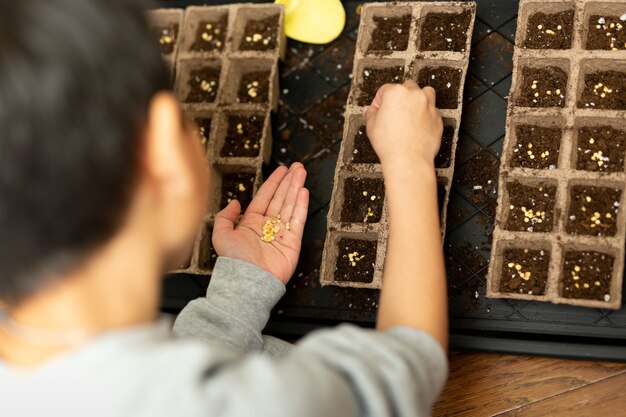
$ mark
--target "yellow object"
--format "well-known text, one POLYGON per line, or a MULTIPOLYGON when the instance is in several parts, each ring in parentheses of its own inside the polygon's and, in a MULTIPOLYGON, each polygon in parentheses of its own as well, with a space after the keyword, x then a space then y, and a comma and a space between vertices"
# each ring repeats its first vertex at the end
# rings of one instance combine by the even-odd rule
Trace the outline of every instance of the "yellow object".
POLYGON ((346 16, 343 6, 339 0, 275 0, 275 3, 285 5, 285 32, 288 37, 301 42, 317 44, 326 44, 337 38, 341 33, 345 25, 346 16))

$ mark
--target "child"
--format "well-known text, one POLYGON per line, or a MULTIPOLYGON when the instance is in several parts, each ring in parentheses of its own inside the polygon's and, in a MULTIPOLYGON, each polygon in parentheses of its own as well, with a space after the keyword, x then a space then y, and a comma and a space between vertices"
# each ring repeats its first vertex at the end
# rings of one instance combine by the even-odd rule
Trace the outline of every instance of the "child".
POLYGON ((172 335, 167 323, 157 322, 160 281, 163 272, 180 263, 188 252, 206 209, 207 177, 199 140, 168 89, 168 75, 144 21, 141 4, 133 0, 24 0, 0 2, 0 299, 7 303, 0 320, 0 407, 3 416, 348 416, 427 416, 446 378, 447 311, 442 247, 439 229, 434 162, 443 128, 432 88, 420 89, 414 82, 383 86, 365 113, 369 137, 381 161, 390 215, 390 234, 376 331, 348 325, 312 333, 294 346, 261 335, 272 308, 281 297, 297 263, 309 197, 304 185, 306 173, 301 164, 278 168, 266 181, 239 222, 240 204, 234 201, 216 216, 213 241, 219 256, 206 297, 191 302, 176 319, 172 335), (281 215, 276 240, 262 239, 264 223, 281 215))

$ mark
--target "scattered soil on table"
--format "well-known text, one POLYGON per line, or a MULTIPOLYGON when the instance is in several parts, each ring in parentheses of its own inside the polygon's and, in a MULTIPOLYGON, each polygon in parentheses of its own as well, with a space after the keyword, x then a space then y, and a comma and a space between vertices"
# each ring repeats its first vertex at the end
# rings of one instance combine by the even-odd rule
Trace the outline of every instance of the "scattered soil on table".
POLYGON ((499 167, 499 160, 494 157, 487 151, 479 152, 465 163, 459 167, 458 171, 453 177, 456 184, 469 189, 466 195, 474 205, 482 208, 489 216, 494 217, 497 205, 497 182, 499 167))
POLYGON ((568 221, 566 229, 568 233, 580 235, 607 236, 614 236, 617 232, 617 218, 622 190, 604 187, 586 186, 573 186, 570 191, 570 198, 571 198, 568 221))
POLYGON ((170 55, 174 50, 178 34, 179 28, 179 24, 171 24, 166 26, 160 27, 152 27, 151 30, 154 36, 158 43, 160 51, 164 55, 170 55))
POLYGON ((279 24, 279 16, 278 15, 259 20, 251 20, 247 22, 240 45, 240 50, 248 50, 263 51, 275 49, 277 45, 277 32, 279 24))
POLYGON ((557 127, 543 127, 523 124, 516 127, 516 138, 517 142, 512 151, 510 164, 514 167, 530 168, 535 169, 554 169, 557 167, 562 133, 562 129, 557 127))
POLYGON ((465 52, 471 16, 470 10, 465 12, 456 14, 450 13, 428 13, 425 18, 421 29, 420 38, 419 49, 425 51, 448 51, 465 52))
POLYGON ((351 159, 351 163, 379 164, 380 161, 372 146, 367 134, 366 126, 362 124, 354 136, 354 147, 351 159))
POLYGON ((249 103, 266 103, 269 98, 269 83, 270 71, 254 71, 242 75, 239 86, 237 100, 238 102, 249 103))
POLYGON ((537 186, 530 186, 524 185, 517 181, 507 183, 508 198, 508 219, 503 229, 513 231, 540 232, 549 232, 553 230, 554 216, 554 207, 556 191, 556 186, 546 184, 542 184, 537 186))
POLYGON ((585 75, 585 81, 582 94, 578 104, 578 108, 591 108, 617 110, 626 110, 626 73, 615 71, 603 71, 585 75))
POLYGON ((210 132, 212 120, 211 118, 198 118, 194 120, 198 126, 198 133, 200 137, 200 140, 205 149, 208 147, 210 136, 210 132))
POLYGON ((191 71, 188 83, 189 88, 189 92, 186 97, 185 101, 190 103, 211 102, 215 101, 219 85, 220 73, 220 68, 206 67, 205 67, 191 71))
POLYGON ((435 168, 446 168, 450 167, 452 156, 453 139, 455 130, 453 126, 444 126, 442 137, 442 140, 439 152, 435 158, 435 168))
POLYGON ((198 29, 197 28, 196 38, 190 49, 193 51, 221 51, 224 49, 228 20, 228 15, 224 14, 218 21, 200 21, 198 29))
POLYGON ((255 157, 259 155, 260 151, 260 145, 263 133, 264 118, 255 115, 250 116, 228 116, 228 126, 224 144, 220 152, 220 156, 225 157, 255 157))
POLYGON ((236 199, 240 202, 243 213, 251 201, 253 196, 253 190, 255 178, 255 174, 243 173, 229 173, 227 174, 223 174, 222 179, 222 191, 221 208, 226 207, 232 200, 236 199))
POLYGON ((378 68, 364 68, 362 75, 362 81, 360 87, 360 92, 356 103, 360 106, 366 106, 371 104, 379 88, 383 85, 389 83, 402 83, 404 80, 404 66, 394 66, 396 67, 378 68))
POLYGON ((591 50, 622 50, 626 49, 626 22, 621 20, 619 16, 614 16, 592 15, 589 20, 588 25, 588 32, 587 36, 586 49, 591 50))
POLYGON ((213 247, 212 242, 212 229, 209 227, 207 227, 201 242, 199 250, 199 265, 200 269, 207 271, 208 270, 212 270, 217 260, 218 256, 213 247))
POLYGON ((340 220, 343 222, 356 223, 378 223, 382 215, 385 192, 383 179, 348 177, 345 181, 344 186, 344 197, 340 220))
POLYGON ((599 300, 609 302, 611 299, 610 294, 610 290, 613 271, 614 257, 611 255, 594 251, 570 251, 565 253, 563 271, 562 296, 568 298, 599 300))
POLYGON ((436 106, 440 109, 456 109, 459 104, 459 91, 462 73, 461 69, 450 67, 425 67, 420 70, 417 82, 420 87, 430 86, 436 90, 436 106))
POLYGON ((345 238, 341 238, 338 242, 338 254, 334 279, 337 281, 349 281, 367 283, 371 282, 373 279, 375 268, 377 249, 377 242, 368 240, 345 238))
POLYGON ((546 14, 541 12, 531 15, 528 21, 526 32, 526 37, 523 46, 530 49, 567 49, 571 48, 573 29, 574 10, 569 10, 551 14, 546 14))
POLYGON ((623 172, 626 149, 626 132, 621 130, 614 129, 610 126, 599 126, 597 127, 583 127, 578 130, 577 159, 576 169, 589 171, 610 172, 623 172))
POLYGON ((567 73, 563 69, 554 66, 538 68, 526 67, 522 69, 522 82, 519 88, 519 92, 517 100, 517 105, 525 107, 564 107, 566 96, 566 89, 568 77, 567 73))
POLYGON ((533 295, 544 295, 548 276, 548 269, 550 257, 550 252, 546 250, 514 249, 505 249, 503 255, 503 265, 499 291, 506 293, 515 293, 533 295))
POLYGON ((444 178, 438 178, 437 185, 437 195, 439 214, 440 220, 443 225, 444 220, 443 218, 443 212, 446 193, 446 189, 445 186, 447 182, 448 181, 444 178))
POLYGON ((390 53, 394 51, 403 51, 407 49, 408 45, 410 24, 411 22, 411 14, 407 14, 399 17, 374 17, 374 21, 375 27, 372 33, 371 41, 366 52, 390 53))

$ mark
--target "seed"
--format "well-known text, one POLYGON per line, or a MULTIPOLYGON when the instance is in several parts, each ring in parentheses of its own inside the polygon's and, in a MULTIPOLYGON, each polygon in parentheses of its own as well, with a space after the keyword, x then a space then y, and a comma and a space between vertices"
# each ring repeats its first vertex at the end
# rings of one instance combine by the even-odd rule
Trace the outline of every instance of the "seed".
POLYGON ((512 268, 516 265, 512 262, 510 263, 508 263, 508 267, 511 268, 512 268))
POLYGON ((551 30, 549 30, 549 29, 544 32, 550 35, 555 35, 555 32, 551 30))
POLYGON ((268 45, 269 44, 269 40, 267 39, 265 39, 261 42, 265 45, 268 45))
POLYGON ((515 208, 514 205, 510 205, 510 209, 513 210, 515 208))
POLYGON ((612 218, 612 217, 611 213, 606 213, 605 217, 608 219, 612 218))
POLYGON ((536 89, 537 87, 537 85, 536 84, 532 84, 531 87, 531 89, 536 89))
POLYGON ((580 285, 577 283, 574 284, 576 288, 580 288, 580 285))
POLYGON ((539 93, 537 91, 535 94, 534 92, 534 97, 539 97, 539 93))
POLYGON ((558 25, 557 28, 557 30, 561 30, 562 29, 562 25, 558 25))
POLYGON ((552 94, 551 90, 547 90, 546 93, 547 95, 551 95, 552 94))
POLYGON ((595 280, 594 285, 599 286, 602 284, 598 281, 596 281, 595 280))
POLYGON ((203 32, 202 35, 202 39, 208 42, 210 42, 213 38, 213 36, 208 34, 205 32, 203 32))
POLYGON ((516 264, 515 267, 516 270, 519 271, 523 268, 522 267, 520 264, 516 264))
POLYGON ((253 33, 252 40, 253 42, 257 42, 262 39, 262 35, 257 33, 255 33, 254 35, 253 33))
POLYGON ((585 196, 585 200, 588 202, 591 202, 592 201, 591 197, 587 196, 585 196))
POLYGON ((559 89, 557 89, 555 90, 556 94, 560 94, 561 92, 561 90, 559 89))
POLYGON ((377 197, 374 195, 373 195, 369 198, 373 201, 376 200, 377 197))
POLYGON ((588 283, 583 283, 583 287, 585 288, 589 288, 590 287, 588 283))
POLYGON ((540 24, 536 27, 540 30, 543 28, 543 25, 540 24))
POLYGON ((594 144, 595 140, 592 138, 590 138, 589 141, 590 144, 594 144))
POLYGON ((574 275, 573 277, 573 281, 574 280, 576 281, 580 279, 580 277, 576 275, 574 275))

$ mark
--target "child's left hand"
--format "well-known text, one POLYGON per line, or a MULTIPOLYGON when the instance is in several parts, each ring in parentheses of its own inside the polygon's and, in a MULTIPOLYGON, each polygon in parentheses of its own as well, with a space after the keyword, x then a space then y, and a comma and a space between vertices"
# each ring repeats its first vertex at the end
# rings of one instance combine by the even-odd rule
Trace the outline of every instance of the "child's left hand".
POLYGON ((285 285, 294 273, 301 249, 301 242, 308 209, 309 194, 304 185, 307 173, 302 164, 294 163, 289 169, 282 167, 277 168, 259 190, 239 222, 235 224, 240 213, 241 207, 239 202, 234 200, 216 216, 212 239, 214 247, 218 255, 242 260, 261 267, 278 278, 285 285), (262 240, 264 226, 268 220, 276 220, 277 218, 281 221, 273 226, 279 226, 279 230, 274 236, 274 240, 270 242, 262 240))

